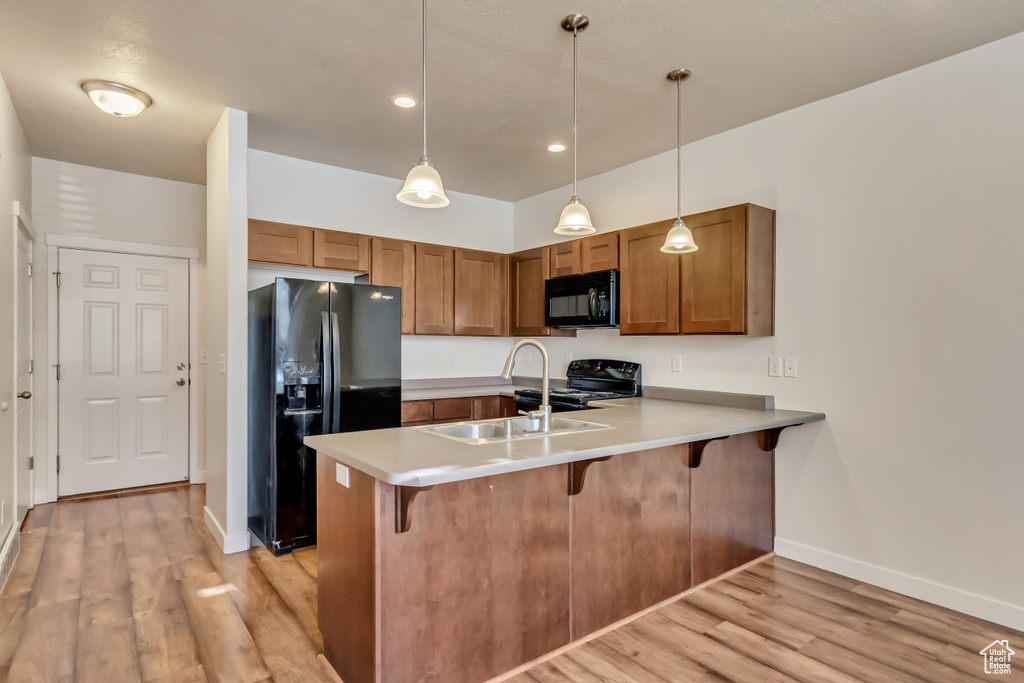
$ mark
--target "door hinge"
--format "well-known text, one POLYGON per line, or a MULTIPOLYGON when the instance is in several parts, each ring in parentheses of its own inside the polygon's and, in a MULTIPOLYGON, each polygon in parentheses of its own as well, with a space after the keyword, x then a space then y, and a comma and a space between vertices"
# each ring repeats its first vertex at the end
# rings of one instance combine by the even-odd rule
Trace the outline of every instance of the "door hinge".
POLYGON ((58 453, 57 458, 57 473, 61 472, 60 471, 60 456, 58 453))
POLYGON ((33 471, 34 467, 34 456, 30 456, 29 458, 29 462, 28 469, 33 471))
POLYGON ((34 265, 30 263, 28 265, 28 277, 32 277, 34 273, 34 265))
POLYGON ((58 382, 60 379, 60 364, 53 365, 56 369, 56 378, 58 382))
POLYGON ((58 289, 61 285, 61 274, 58 270, 58 272, 54 272, 54 273, 56 280, 56 286, 58 289))
POLYGON ((28 371, 29 375, 34 373, 34 360, 29 360, 28 363, 28 371))

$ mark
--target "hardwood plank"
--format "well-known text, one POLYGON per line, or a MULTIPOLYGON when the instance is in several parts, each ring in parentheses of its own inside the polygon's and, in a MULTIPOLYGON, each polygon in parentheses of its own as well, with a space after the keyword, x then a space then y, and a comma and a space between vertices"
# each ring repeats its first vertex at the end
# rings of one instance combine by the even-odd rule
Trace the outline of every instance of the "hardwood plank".
POLYGON ((178 584, 174 577, 172 568, 168 566, 152 568, 148 568, 137 566, 129 569, 131 602, 133 614, 137 614, 150 612, 161 613, 184 607, 178 584))
POLYGON ((49 526, 54 512, 56 508, 56 503, 45 504, 37 505, 29 511, 22 525, 22 532, 45 528, 49 526))
POLYGON ((254 683, 270 676, 251 637, 230 598, 219 574, 214 573, 204 576, 188 577, 180 581, 183 601, 195 637, 201 662, 208 678, 212 683, 254 683))
POLYGON ((674 679, 666 679, 651 671, 621 652, 598 639, 566 653, 566 657, 597 676, 608 683, 673 683, 674 679))
POLYGON ((778 620, 772 615, 761 612, 725 594, 711 590, 712 586, 685 597, 684 601, 718 617, 744 627, 753 632, 787 646, 797 648, 813 640, 815 636, 806 631, 778 620))
POLYGON ((673 647, 667 647, 656 641, 652 641, 644 632, 644 626, 637 622, 634 629, 628 627, 617 629, 601 637, 601 641, 628 656, 652 672, 669 680, 681 680, 697 682, 709 681, 714 683, 730 680, 711 668, 692 659, 673 647))
POLYGON ((30 608, 61 603, 79 598, 81 594, 84 539, 84 530, 54 534, 52 528, 43 549, 39 564, 39 568, 31 595, 30 608))
POLYGON ((76 673, 75 677, 76 683, 109 683, 113 681, 129 683, 141 683, 142 679, 136 647, 134 620, 130 617, 121 621, 101 623, 86 628, 80 631, 77 642, 76 673))
POLYGON ((316 546, 311 546, 292 551, 291 555, 294 559, 314 580, 317 579, 317 551, 316 546))
POLYGON ((862 583, 850 578, 775 555, 764 563, 801 575, 843 590, 851 590, 862 583))
POLYGON ((116 624, 132 617, 130 585, 127 564, 123 545, 119 544, 86 546, 84 555, 79 620, 80 630, 103 624, 116 624))
POLYGON ((265 548, 259 547, 250 551, 262 573, 284 603, 292 612, 318 652, 323 650, 323 637, 319 629, 318 621, 317 582, 290 556, 275 557, 265 548))
POLYGON ((152 680, 152 683, 209 683, 202 666, 196 666, 196 667, 183 671, 178 672, 152 680))
POLYGON ((86 512, 90 506, 90 502, 84 501, 80 502, 61 502, 57 503, 48 527, 51 535, 57 535, 84 532, 86 512))
POLYGON ((115 544, 119 545, 123 543, 123 536, 118 504, 116 499, 103 499, 89 502, 85 507, 85 518, 84 527, 86 548, 97 546, 105 546, 115 544))
MULTIPOLYGON (((838 604, 877 620, 884 621, 893 616, 898 610, 889 604, 817 581, 766 563, 761 563, 752 567, 749 572, 751 575, 762 577, 779 588, 792 588, 835 604, 838 604)), ((789 595, 789 590, 783 592, 789 595)))
POLYGON ((809 683, 857 683, 857 679, 750 631, 729 622, 723 622, 706 634, 732 651, 739 652, 768 666, 801 681, 809 683))
POLYGON ((6 676, 0 676, 0 680, 8 680, 5 672, 9 669, 18 645, 25 630, 25 619, 30 597, 27 593, 10 596, 5 593, 0 599, 0 672, 6 676))
POLYGON ((878 661, 874 658, 849 649, 823 639, 817 638, 798 650, 803 655, 807 656, 855 678, 865 682, 880 681, 896 683, 921 683, 924 679, 902 672, 878 661))
POLYGON ((134 615, 134 621, 137 639, 138 656, 144 681, 156 680, 194 670, 200 665, 197 647, 187 615, 183 605, 170 610, 159 612, 139 612, 134 615))
POLYGON ((73 683, 75 672, 75 661, 78 632, 78 599, 57 603, 47 603, 28 610, 25 621, 25 631, 14 654, 9 673, 9 680, 21 683, 73 683))
POLYGON ((2 595, 17 595, 30 593, 34 585, 48 532, 44 525, 27 532, 22 532, 21 539, 21 549, 2 595))
POLYGON ((175 491, 165 491, 147 495, 145 499, 149 504, 157 521, 162 522, 184 519, 189 518, 189 512, 175 491))
POLYGON ((158 528, 175 578, 179 580, 186 577, 208 574, 217 570, 210 560, 201 537, 196 532, 192 520, 186 516, 158 521, 158 528))

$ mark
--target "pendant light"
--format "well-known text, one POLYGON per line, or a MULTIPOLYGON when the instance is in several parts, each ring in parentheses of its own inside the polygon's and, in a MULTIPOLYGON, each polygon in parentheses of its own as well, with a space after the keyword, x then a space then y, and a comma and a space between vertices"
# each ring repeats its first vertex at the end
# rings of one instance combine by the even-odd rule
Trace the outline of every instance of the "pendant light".
POLYGON ((423 120, 423 154, 417 163, 410 171, 402 189, 396 196, 399 201, 411 206, 423 208, 441 208, 446 206, 451 202, 445 194, 440 176, 427 158, 426 135, 426 69, 427 21, 426 6, 427 0, 423 0, 423 10, 422 43, 423 55, 422 60, 423 82, 422 100, 423 120))
POLYGON ((681 123, 681 83, 691 77, 691 71, 684 69, 676 69, 667 74, 667 78, 676 82, 677 88, 677 193, 677 218, 667 235, 664 245, 660 249, 663 253, 680 254, 693 252, 698 249, 690 230, 685 224, 681 215, 681 135, 680 131, 681 123))
POLYGON ((558 224, 554 229, 555 234, 577 236, 592 234, 597 232, 591 221, 589 212, 583 204, 577 194, 577 51, 576 47, 578 34, 589 26, 589 18, 580 14, 573 14, 565 17, 561 23, 562 29, 573 32, 573 163, 574 167, 573 194, 567 205, 562 212, 558 224))

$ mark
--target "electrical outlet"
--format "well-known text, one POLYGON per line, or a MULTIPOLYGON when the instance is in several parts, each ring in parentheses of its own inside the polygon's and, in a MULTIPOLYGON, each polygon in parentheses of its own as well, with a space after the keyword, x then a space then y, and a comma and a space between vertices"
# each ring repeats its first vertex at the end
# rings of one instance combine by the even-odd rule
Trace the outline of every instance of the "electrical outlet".
POLYGON ((773 377, 781 377, 781 359, 778 357, 769 357, 768 370, 768 376, 773 377))
POLYGON ((797 377, 797 358, 784 358, 784 373, 785 377, 790 377, 794 378, 797 377))
POLYGON ((208 360, 208 355, 207 350, 204 349, 199 351, 199 365, 206 365, 208 360))
POLYGON ((682 372, 682 355, 672 355, 672 361, 671 366, 672 372, 682 372))
POLYGON ((565 364, 568 365, 573 360, 572 353, 570 352, 566 352, 564 357, 565 359, 565 364))
POLYGON ((2 501, 4 502, 0 502, 0 529, 4 526, 6 514, 6 501, 2 501))
POLYGON ((336 479, 337 483, 347 488, 350 487, 350 471, 348 467, 343 465, 340 463, 336 463, 336 479))
POLYGON ((532 351, 528 350, 525 355, 526 356, 525 360, 527 366, 531 366, 533 363, 533 355, 532 351))
POLYGON ((226 375, 226 355, 222 353, 218 355, 218 366, 220 374, 226 375))
POLYGON ((453 351, 449 351, 448 354, 448 365, 455 365, 455 354, 453 351))

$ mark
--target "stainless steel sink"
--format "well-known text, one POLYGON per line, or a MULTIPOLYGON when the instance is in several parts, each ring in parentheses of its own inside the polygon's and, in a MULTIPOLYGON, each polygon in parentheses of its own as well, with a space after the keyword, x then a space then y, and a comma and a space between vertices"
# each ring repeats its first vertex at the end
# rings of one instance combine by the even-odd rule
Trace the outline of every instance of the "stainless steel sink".
POLYGON ((552 416, 549 431, 541 431, 541 419, 522 418, 509 418, 416 427, 416 429, 435 435, 465 443, 477 445, 481 444, 505 442, 512 440, 560 435, 607 429, 612 429, 609 425, 552 416))

